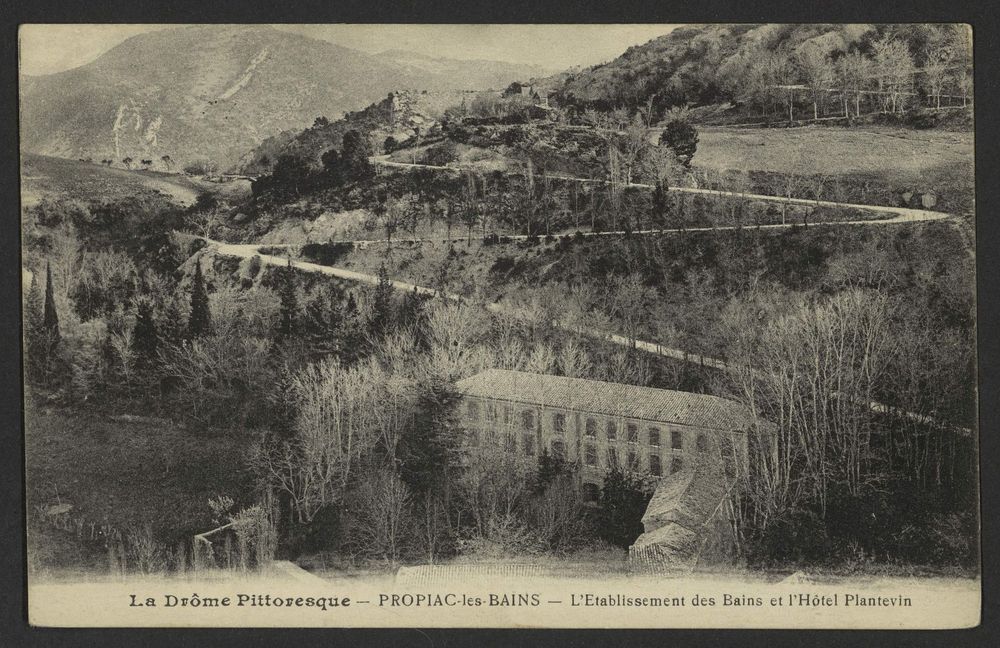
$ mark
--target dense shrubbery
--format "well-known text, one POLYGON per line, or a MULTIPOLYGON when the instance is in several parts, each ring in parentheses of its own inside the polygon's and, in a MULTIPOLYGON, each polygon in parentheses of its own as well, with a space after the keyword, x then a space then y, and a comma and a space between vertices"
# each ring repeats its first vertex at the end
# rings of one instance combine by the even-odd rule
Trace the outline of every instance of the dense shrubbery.
POLYGON ((445 166, 457 160, 457 147, 454 141, 447 139, 441 143, 428 148, 423 158, 423 163, 434 166, 445 166))
POLYGON ((968 502, 942 501, 941 492, 919 490, 910 481, 895 482, 884 490, 869 489, 862 497, 839 491, 827 504, 825 512, 810 508, 789 511, 757 535, 750 529, 747 560, 753 567, 813 566, 847 571, 869 569, 879 565, 910 565, 935 568, 974 569, 978 564, 978 526, 973 506, 968 502))
POLYGON ((252 193, 257 198, 264 198, 281 203, 294 202, 309 192, 369 180, 375 173, 369 158, 372 154, 367 135, 354 130, 350 130, 342 135, 340 148, 330 148, 321 155, 322 170, 316 170, 308 159, 293 153, 286 153, 279 156, 268 174, 261 176, 252 183, 252 193))
POLYGON ((301 253, 303 257, 309 260, 322 265, 336 265, 338 261, 345 255, 351 252, 354 248, 353 243, 309 243, 301 247, 301 253))

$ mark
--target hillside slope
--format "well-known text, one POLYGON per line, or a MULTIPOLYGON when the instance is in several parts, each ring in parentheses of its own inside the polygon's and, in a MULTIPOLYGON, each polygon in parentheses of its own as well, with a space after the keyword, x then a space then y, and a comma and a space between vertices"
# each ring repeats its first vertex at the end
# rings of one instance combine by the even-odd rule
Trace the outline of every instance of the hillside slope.
MULTIPOLYGON (((798 69, 798 56, 810 50, 835 60, 846 52, 855 51, 870 54, 874 42, 885 34, 904 42, 919 67, 930 51, 939 51, 941 42, 950 38, 954 41, 961 40, 961 30, 949 25, 847 25, 713 24, 684 26, 640 46, 632 47, 613 61, 592 67, 575 74, 556 76, 538 83, 554 91, 561 104, 606 109, 619 106, 639 107, 651 98, 659 108, 681 104, 705 104, 736 99, 739 92, 733 87, 747 81, 747 61, 760 59, 759 53, 766 55, 777 54, 790 63, 787 78, 775 81, 779 83, 800 83, 804 72, 798 69)), ((971 65, 971 52, 958 52, 955 59, 958 63, 966 54, 971 65)))
MULTIPOLYGON (((60 157, 122 160, 127 157, 152 160, 154 168, 169 166, 162 156, 169 156, 172 167, 205 157, 227 168, 258 142, 283 130, 305 128, 321 115, 335 120, 345 111, 360 109, 397 88, 440 90, 473 88, 505 76, 504 64, 494 64, 484 76, 478 66, 453 64, 434 69, 397 61, 403 56, 372 56, 324 41, 260 26, 187 26, 134 36, 87 65, 57 74, 21 78, 21 146, 28 151, 60 157)), ((509 81, 523 74, 523 66, 511 66, 509 81)))
POLYGON ((144 198, 159 197, 184 206, 194 203, 199 193, 206 191, 205 185, 185 176, 155 172, 135 171, 105 167, 101 165, 38 155, 26 154, 21 159, 21 200, 23 206, 30 207, 45 199, 59 200, 64 198, 84 202, 121 199, 134 196, 144 198))
POLYGON ((359 111, 352 111, 336 121, 320 120, 304 130, 289 130, 268 138, 240 158, 238 166, 242 172, 252 174, 269 173, 280 155, 292 155, 302 158, 314 167, 320 167, 322 154, 332 148, 340 149, 343 136, 349 129, 364 133, 371 139, 373 149, 380 153, 385 138, 392 136, 399 143, 417 135, 438 137, 440 129, 439 121, 444 110, 474 95, 463 91, 421 92, 402 91, 393 93, 359 111))

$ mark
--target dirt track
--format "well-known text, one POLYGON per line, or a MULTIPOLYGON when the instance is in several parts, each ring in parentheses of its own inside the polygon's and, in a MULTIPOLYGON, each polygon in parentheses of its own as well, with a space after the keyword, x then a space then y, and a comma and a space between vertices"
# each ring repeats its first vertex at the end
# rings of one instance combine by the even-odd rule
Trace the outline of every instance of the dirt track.
MULTIPOLYGON (((816 223, 841 225, 852 224, 891 224, 909 222, 922 222, 940 220, 952 217, 947 213, 939 211, 890 206, 844 203, 832 201, 797 198, 787 198, 779 196, 732 192, 716 190, 684 187, 670 187, 668 191, 726 197, 738 197, 742 199, 790 205, 799 205, 815 207, 839 207, 894 215, 890 219, 872 220, 844 221, 831 223, 816 223)), ((421 168, 458 173, 467 169, 459 167, 438 166, 412 163, 392 162, 380 157, 373 159, 373 163, 379 166, 399 168, 421 168)), ((557 175, 553 175, 553 179, 586 183, 606 184, 607 181, 557 175)), ((652 185, 640 183, 629 183, 627 187, 653 189, 652 185)), ((765 225, 760 227, 777 228, 792 227, 796 224, 765 225)), ((704 230, 719 229, 732 229, 730 226, 721 228, 699 228, 704 230)))
MULTIPOLYGON (((723 359, 691 353, 652 342, 640 340, 598 330, 584 330, 584 334, 606 340, 621 346, 630 347, 660 356, 726 371, 731 369, 730 365, 723 359)), ((219 255, 241 258, 259 257, 263 265, 286 266, 289 262, 288 258, 257 253, 260 246, 252 244, 228 244, 207 240, 219 255)), ((377 276, 330 266, 292 260, 291 266, 301 271, 317 273, 370 285, 377 285, 380 280, 377 276)), ((431 296, 441 296, 455 302, 463 301, 462 296, 441 292, 427 287, 396 280, 389 280, 395 290, 431 296)), ((938 424, 934 420, 924 415, 895 409, 881 403, 873 401, 865 404, 873 411, 884 413, 893 413, 925 424, 938 424)), ((504 304, 488 303, 483 306, 490 312, 496 313, 505 311, 504 304)), ((953 427, 957 433, 967 435, 972 434, 971 430, 953 427)))

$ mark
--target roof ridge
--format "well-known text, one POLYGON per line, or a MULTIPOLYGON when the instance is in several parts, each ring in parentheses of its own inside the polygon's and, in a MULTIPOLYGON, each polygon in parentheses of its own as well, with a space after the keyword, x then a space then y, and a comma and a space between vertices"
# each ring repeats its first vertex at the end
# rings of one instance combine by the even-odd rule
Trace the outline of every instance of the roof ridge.
POLYGON ((641 385, 635 385, 598 379, 562 376, 558 375, 491 367, 457 382, 464 382, 491 372, 534 377, 558 381, 577 381, 585 383, 596 383, 624 388, 624 389, 643 390, 681 394, 688 396, 708 398, 738 405, 734 400, 712 394, 641 385))
POLYGON ((745 408, 735 401, 714 395, 589 379, 495 368, 490 368, 457 382, 457 387, 468 395, 582 411, 609 416, 722 429, 740 429, 750 420, 745 408))

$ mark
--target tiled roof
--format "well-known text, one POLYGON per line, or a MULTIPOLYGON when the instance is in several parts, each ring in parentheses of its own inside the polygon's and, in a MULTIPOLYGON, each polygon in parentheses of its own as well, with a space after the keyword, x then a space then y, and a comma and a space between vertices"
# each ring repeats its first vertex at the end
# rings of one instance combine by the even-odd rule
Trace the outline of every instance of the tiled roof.
POLYGON ((468 395, 545 406, 556 406, 568 409, 605 415, 728 430, 741 430, 746 428, 750 418, 742 406, 730 400, 709 395, 558 376, 497 369, 489 369, 456 383, 461 393, 468 395))
POLYGON ((681 471, 665 476, 658 484, 652 496, 642 519, 645 531, 649 533, 672 522, 691 529, 700 528, 714 513, 720 502, 727 494, 727 481, 721 470, 709 462, 705 462, 701 465, 686 464, 681 471))

